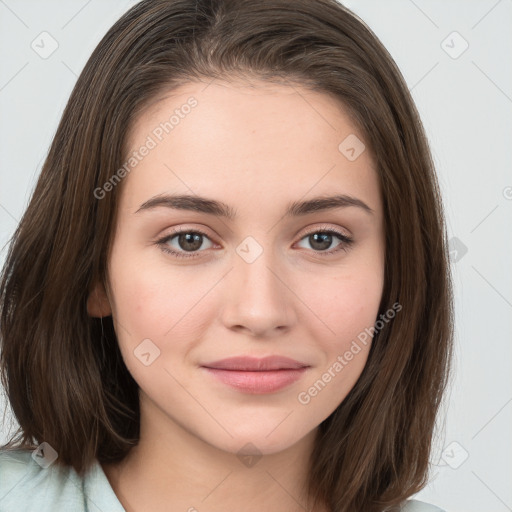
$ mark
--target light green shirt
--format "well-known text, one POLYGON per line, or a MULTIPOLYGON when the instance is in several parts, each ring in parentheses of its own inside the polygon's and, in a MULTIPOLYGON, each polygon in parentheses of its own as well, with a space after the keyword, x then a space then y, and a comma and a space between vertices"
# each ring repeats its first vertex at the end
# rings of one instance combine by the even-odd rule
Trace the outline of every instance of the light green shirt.
MULTIPOLYGON (((32 458, 32 452, 27 450, 0 450, 0 512, 126 512, 117 498, 101 466, 97 460, 82 479, 72 467, 63 468, 53 463, 45 469, 32 458)), ((409 500, 403 508, 402 512, 444 512, 439 508, 419 501, 409 500)))

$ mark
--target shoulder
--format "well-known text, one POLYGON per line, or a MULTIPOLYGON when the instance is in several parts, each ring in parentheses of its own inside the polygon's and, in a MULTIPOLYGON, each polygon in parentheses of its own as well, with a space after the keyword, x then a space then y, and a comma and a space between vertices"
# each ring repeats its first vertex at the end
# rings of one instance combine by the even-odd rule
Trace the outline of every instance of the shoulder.
POLYGON ((61 507, 65 506, 72 510, 79 512, 83 511, 83 487, 78 476, 74 470, 54 464, 44 467, 37 462, 32 456, 33 451, 18 449, 16 450, 0 450, 0 502, 2 512, 6 512, 26 510, 31 510, 37 506, 37 510, 44 511, 57 510, 61 507))
POLYGON ((37 510, 41 512, 69 512, 95 512, 99 510, 107 510, 111 512, 124 512, 107 480, 99 463, 96 460, 92 467, 86 472, 84 477, 80 477, 72 467, 59 465, 54 463, 46 467, 37 462, 37 456, 31 450, 0 450, 0 512, 19 512, 37 510))
POLYGON ((436 506, 423 502, 415 500, 408 500, 402 508, 400 512, 446 512, 436 506))

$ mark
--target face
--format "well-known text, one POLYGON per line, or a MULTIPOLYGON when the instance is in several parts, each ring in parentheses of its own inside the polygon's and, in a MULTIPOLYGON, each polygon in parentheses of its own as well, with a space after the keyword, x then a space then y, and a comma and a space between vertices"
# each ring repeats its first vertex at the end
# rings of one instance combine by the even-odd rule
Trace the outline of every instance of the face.
POLYGON ((375 165, 344 109, 333 97, 301 88, 257 82, 235 84, 215 81, 205 88, 205 83, 188 83, 149 107, 134 123, 128 139, 132 164, 122 183, 118 219, 108 265, 110 296, 102 304, 90 297, 89 313, 94 316, 112 314, 124 362, 140 388, 141 412, 157 411, 160 424, 177 426, 215 447, 234 453, 250 442, 264 455, 289 448, 314 430, 341 403, 362 373, 371 343, 357 342, 358 336, 375 323, 383 289, 384 271, 384 231, 381 199, 375 165), (270 356, 285 357, 296 362, 266 361, 275 366, 247 366, 251 361, 234 361, 227 368, 216 362, 232 357, 265 358, 270 356), (318 198, 346 196, 343 201, 319 202, 318 198))

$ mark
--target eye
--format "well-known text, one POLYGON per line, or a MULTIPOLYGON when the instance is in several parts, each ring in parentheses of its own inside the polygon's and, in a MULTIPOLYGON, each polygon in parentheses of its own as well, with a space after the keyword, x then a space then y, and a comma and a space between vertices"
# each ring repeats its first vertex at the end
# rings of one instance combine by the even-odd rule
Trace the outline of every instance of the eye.
MULTIPOLYGON (((205 239, 209 240, 208 236, 204 232, 196 230, 190 230, 185 229, 176 231, 172 234, 157 241, 163 251, 177 257, 182 258, 195 257, 199 255, 197 252, 202 248, 204 249, 203 244, 205 239), (175 245, 170 245, 170 242, 174 240, 175 239, 175 245)), ((210 246, 205 248, 210 248, 210 246)))
MULTIPOLYGON (((199 230, 183 229, 176 231, 170 235, 164 237, 156 242, 161 248, 165 252, 179 258, 191 258, 200 256, 200 252, 213 246, 213 244, 206 233, 199 230), (210 245, 204 248, 204 244, 205 239, 209 241, 210 245)), ((307 234, 299 242, 306 240, 310 245, 312 250, 322 256, 327 256, 342 250, 347 251, 353 243, 353 239, 337 230, 332 229, 318 229, 307 234), (340 241, 333 249, 329 250, 336 238, 340 241)))
POLYGON ((309 233, 300 240, 306 240, 314 251, 320 253, 323 257, 338 252, 342 250, 347 251, 353 243, 353 239, 350 237, 334 229, 318 229, 309 233), (332 245, 336 238, 341 241, 336 245, 334 249, 328 250, 332 245))

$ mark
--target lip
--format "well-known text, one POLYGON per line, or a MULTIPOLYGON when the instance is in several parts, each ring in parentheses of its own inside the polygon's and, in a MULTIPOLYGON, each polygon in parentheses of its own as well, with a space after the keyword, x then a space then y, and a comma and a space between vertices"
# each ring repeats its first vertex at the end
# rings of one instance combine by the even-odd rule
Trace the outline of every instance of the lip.
POLYGON ((255 394, 271 393, 287 387, 301 378, 309 366, 293 359, 281 356, 271 356, 263 358, 241 356, 221 360, 203 365, 202 366, 207 372, 225 384, 240 391, 255 394))
POLYGON ((304 367, 299 369, 286 369, 267 371, 242 371, 205 368, 204 369, 225 384, 230 386, 240 391, 255 394, 263 394, 278 391, 290 385, 301 378, 308 367, 304 367))
POLYGON ((201 366, 208 368, 227 370, 252 371, 266 371, 286 369, 298 369, 310 366, 308 365, 284 356, 273 355, 262 358, 258 358, 249 356, 238 356, 224 359, 209 363, 204 364, 201 366))

